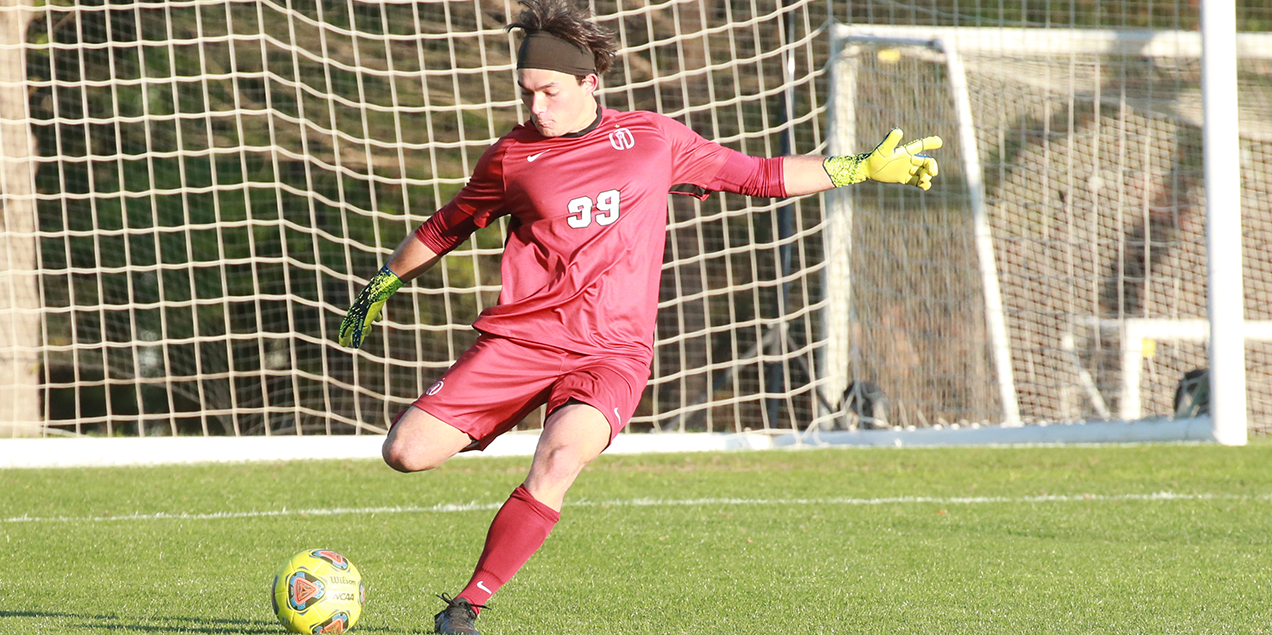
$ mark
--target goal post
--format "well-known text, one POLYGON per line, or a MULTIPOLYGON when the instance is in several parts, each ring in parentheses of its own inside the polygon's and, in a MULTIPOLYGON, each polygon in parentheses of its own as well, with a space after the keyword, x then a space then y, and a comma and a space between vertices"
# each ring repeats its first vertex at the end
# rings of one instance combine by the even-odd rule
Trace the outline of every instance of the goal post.
MULTIPOLYGON (((984 308, 1002 413, 1001 424, 1011 426, 1020 425, 1019 405, 1011 369, 1011 359, 989 224, 986 213, 979 151, 975 137, 964 72, 957 49, 946 48, 940 39, 919 39, 870 34, 858 35, 843 26, 834 30, 829 63, 832 92, 829 121, 828 154, 853 154, 868 145, 868 140, 857 137, 855 126, 857 68, 860 51, 851 48, 858 42, 880 45, 928 47, 943 55, 948 71, 950 96, 955 113, 957 133, 955 141, 960 151, 973 223, 974 241, 982 284, 984 308)), ((853 238, 851 228, 853 193, 839 190, 827 193, 827 278, 842 282, 830 288, 825 319, 828 323, 826 345, 832 392, 846 388, 847 381, 842 370, 847 368, 852 338, 845 327, 853 314, 851 302, 852 274, 849 255, 853 238)))
POLYGON ((1210 349, 1211 411, 1216 439, 1226 445, 1244 445, 1247 441, 1247 412, 1245 354, 1246 331, 1242 245, 1241 176, 1238 77, 1236 59, 1235 3, 1207 2, 1202 6, 1202 91, 1203 95, 1205 171, 1207 207, 1208 307, 1210 326, 1210 349))
MULTIPOLYGON (((944 187, 963 181, 962 201, 922 199, 917 208, 945 208, 972 219, 969 228, 947 218, 942 226, 976 237, 984 303, 978 309, 988 332, 984 346, 994 355, 1004 422, 1009 423, 1016 376, 1025 380, 1018 411, 1032 423, 1105 419, 1115 412, 1124 420, 1169 416, 1171 409, 1142 407, 1149 392, 1160 405, 1186 369, 1214 365, 1211 377, 1240 412, 1214 416, 1214 439, 1243 444, 1247 432, 1245 349, 1266 360, 1262 334, 1266 321, 1244 319, 1240 289, 1267 265, 1259 254, 1242 270, 1242 202, 1249 206, 1266 177, 1270 119, 1266 109, 1272 34, 1226 33, 1228 46, 1217 55, 1232 79, 1211 81, 1227 99, 1204 92, 1202 33, 1177 31, 896 26, 836 24, 831 62, 833 114, 852 112, 851 117, 832 117, 830 140, 849 133, 859 145, 891 124, 880 117, 872 126, 861 126, 862 113, 929 113, 904 124, 958 139, 941 150, 944 187), (1212 124, 1202 108, 1203 93, 1207 104, 1222 103, 1223 132, 1205 135, 1205 161, 1200 161, 1202 129, 1212 124), (1150 367, 1154 386, 1144 383, 1144 363, 1159 363, 1148 351, 1169 350, 1171 374, 1150 367), (934 85, 938 90, 894 96, 898 77, 934 85), (1237 68, 1242 69, 1241 109, 1237 117, 1237 68), (1221 329, 1234 340, 1225 343, 1207 334, 1221 329), (1212 168, 1224 171, 1223 186, 1210 179, 1212 168), (990 179, 982 179, 981 162, 989 165, 990 179), (1214 329, 1195 327, 1207 317, 1214 329)), ((905 283, 901 278, 883 279, 865 261, 841 273, 852 288, 905 283)), ((1246 216, 1260 233, 1267 219, 1266 200, 1246 216)), ((854 222, 862 217, 860 206, 831 203, 828 214, 851 208, 854 222)), ((852 240, 858 247, 876 240, 858 230, 852 240)), ((1253 389, 1265 390, 1267 378, 1255 375, 1253 389)), ((1267 416, 1259 406, 1251 414, 1257 422, 1267 416)), ((1245 311, 1258 318, 1261 310, 1245 303, 1245 311)), ((831 349, 847 346, 831 338, 831 349)))
POLYGON ((2 227, 0 231, 0 438, 12 436, 38 436, 41 430, 39 345, 42 339, 40 313, 41 303, 38 286, 37 238, 32 165, 33 141, 29 123, 28 94, 25 88, 25 60, 22 47, 32 12, 30 2, 18 1, 0 9, 0 165, 0 190, 3 194, 2 227))

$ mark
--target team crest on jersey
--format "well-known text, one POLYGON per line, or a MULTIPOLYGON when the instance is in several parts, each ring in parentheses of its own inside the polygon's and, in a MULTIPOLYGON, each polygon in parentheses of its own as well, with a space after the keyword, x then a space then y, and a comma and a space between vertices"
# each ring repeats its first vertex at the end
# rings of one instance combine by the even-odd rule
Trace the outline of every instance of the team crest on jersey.
POLYGON ((634 147, 635 142, 633 134, 627 128, 620 128, 610 133, 609 138, 611 145, 617 150, 625 150, 634 147))
POLYGON ((436 394, 441 391, 444 386, 444 380, 439 380, 428 389, 427 388, 426 395, 431 396, 436 394))

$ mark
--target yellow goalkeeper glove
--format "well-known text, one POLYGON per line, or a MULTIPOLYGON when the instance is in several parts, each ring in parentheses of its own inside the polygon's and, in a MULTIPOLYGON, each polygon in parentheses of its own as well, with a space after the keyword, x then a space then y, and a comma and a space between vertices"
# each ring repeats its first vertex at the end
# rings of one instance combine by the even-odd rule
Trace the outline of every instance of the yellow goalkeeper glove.
POLYGON ((404 283, 386 264, 366 285, 348 311, 339 328, 339 345, 360 348, 364 337, 364 333, 379 317, 384 304, 404 283))
POLYGON ((914 185, 926 191, 931 188, 931 179, 939 173, 936 159, 919 154, 925 151, 942 147, 942 141, 937 135, 910 142, 898 148, 903 132, 895 127, 883 141, 870 153, 854 155, 828 157, 822 164, 835 187, 858 183, 868 179, 881 182, 914 185))

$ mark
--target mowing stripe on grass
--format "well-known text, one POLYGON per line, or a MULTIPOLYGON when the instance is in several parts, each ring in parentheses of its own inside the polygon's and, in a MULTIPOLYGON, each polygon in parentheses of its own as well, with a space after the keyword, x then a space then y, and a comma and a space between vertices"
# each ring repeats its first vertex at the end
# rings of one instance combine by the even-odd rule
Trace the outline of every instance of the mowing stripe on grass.
MULTIPOLYGON (((1272 501, 1272 495, 1189 494, 1158 492, 1147 494, 1127 494, 1105 495, 1092 494, 1007 497, 902 497, 867 498, 776 499, 719 498, 675 499, 642 498, 625 500, 568 502, 567 507, 657 507, 723 505, 876 505, 943 504, 947 505, 1088 502, 1169 501, 1221 500, 1240 501, 1272 501)), ((329 516, 366 514, 443 513, 496 510, 503 505, 503 501, 494 503, 441 504, 432 506, 393 506, 358 508, 290 509, 238 512, 129 514, 80 517, 57 516, 51 517, 20 516, 0 519, 0 523, 58 523, 166 520, 209 520, 295 516, 329 516)))

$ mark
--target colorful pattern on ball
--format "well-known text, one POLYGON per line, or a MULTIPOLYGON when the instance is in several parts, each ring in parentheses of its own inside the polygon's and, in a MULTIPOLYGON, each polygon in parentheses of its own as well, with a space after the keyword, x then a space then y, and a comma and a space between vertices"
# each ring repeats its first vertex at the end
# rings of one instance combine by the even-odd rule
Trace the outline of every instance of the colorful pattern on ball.
POLYGON ((341 570, 348 570, 348 561, 341 555, 335 552, 327 550, 314 550, 310 552, 312 556, 325 560, 341 570))
POLYGON ((314 627, 313 633, 317 634, 338 633, 344 633, 348 628, 349 618, 348 613, 340 612, 330 618, 325 622, 314 627))
POLYGON ((288 603, 292 610, 299 611, 307 610, 311 606, 321 600, 325 594, 324 582, 305 571, 297 571, 288 579, 288 603))

